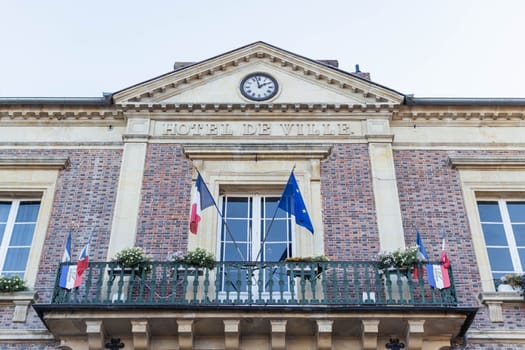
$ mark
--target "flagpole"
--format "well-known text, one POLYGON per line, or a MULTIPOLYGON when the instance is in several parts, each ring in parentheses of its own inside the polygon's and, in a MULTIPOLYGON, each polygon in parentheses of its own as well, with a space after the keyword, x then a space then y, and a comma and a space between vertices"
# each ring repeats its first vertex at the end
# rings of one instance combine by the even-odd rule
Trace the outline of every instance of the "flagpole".
MULTIPOLYGON (((228 225, 215 200, 212 195, 213 204, 221 218, 221 221, 224 225, 229 236, 232 240, 237 251, 237 252, 241 258, 241 259, 246 260, 246 259, 242 253, 228 225)), ((197 172, 198 176, 201 176, 201 178, 207 189, 208 187, 206 184, 197 167, 194 164, 194 167, 197 172)))
MULTIPOLYGON (((262 249, 266 241, 272 226, 277 213, 282 196, 281 196, 278 203, 277 203, 275 211, 274 211, 272 219, 267 229, 259 250, 256 258, 255 261, 258 261, 259 256, 261 255, 262 249)), ((295 163, 291 171, 291 175, 294 172, 296 165, 295 163)))

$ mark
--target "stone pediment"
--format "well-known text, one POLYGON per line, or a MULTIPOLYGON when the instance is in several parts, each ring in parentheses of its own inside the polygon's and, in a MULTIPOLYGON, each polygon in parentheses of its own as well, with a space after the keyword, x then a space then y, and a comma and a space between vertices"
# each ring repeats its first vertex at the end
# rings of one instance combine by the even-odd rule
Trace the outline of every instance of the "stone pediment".
POLYGON ((396 105, 403 101, 404 95, 375 83, 323 63, 294 54, 262 42, 257 42, 198 63, 189 65, 115 93, 113 97, 115 103, 124 105, 133 104, 244 104, 257 103, 286 104, 291 103, 365 105, 377 104, 396 105), (251 101, 243 96, 240 91, 240 82, 250 73, 263 72, 275 78, 279 84, 278 93, 273 98, 260 102, 251 101))

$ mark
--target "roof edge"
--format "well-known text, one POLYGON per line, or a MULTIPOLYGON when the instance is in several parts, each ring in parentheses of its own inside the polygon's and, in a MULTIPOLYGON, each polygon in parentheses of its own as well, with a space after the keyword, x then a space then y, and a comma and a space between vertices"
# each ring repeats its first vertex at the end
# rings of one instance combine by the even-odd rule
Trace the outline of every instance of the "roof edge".
POLYGON ((525 107, 525 98, 456 98, 426 97, 418 98, 411 96, 406 96, 405 98, 404 105, 413 106, 521 106, 525 107))
POLYGON ((108 106, 113 104, 113 93, 104 93, 102 97, 0 97, 0 105, 79 105, 102 106, 108 106))

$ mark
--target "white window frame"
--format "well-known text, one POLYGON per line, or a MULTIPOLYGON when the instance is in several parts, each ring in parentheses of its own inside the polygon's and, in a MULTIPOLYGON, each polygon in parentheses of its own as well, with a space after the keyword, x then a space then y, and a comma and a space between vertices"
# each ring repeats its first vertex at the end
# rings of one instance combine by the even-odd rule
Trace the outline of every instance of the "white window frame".
POLYGON ((60 170, 64 169, 69 165, 69 161, 67 157, 56 157, 50 156, 28 157, 18 156, 14 157, 6 156, 0 156, 0 197, 5 198, 22 198, 33 197, 40 198, 40 209, 35 230, 24 277, 27 286, 31 289, 34 287, 41 259, 48 226, 51 218, 54 196, 56 192, 56 186, 60 170))
POLYGON ((491 267, 491 274, 498 273, 502 274, 509 273, 523 273, 523 265, 520 259, 512 225, 513 223, 510 218, 508 211, 507 203, 518 202, 525 202, 525 198, 523 199, 487 199, 480 197, 476 203, 491 202, 497 202, 502 222, 495 222, 481 221, 480 217, 480 225, 494 223, 502 223, 507 242, 507 246, 493 246, 486 243, 485 244, 488 256, 488 248, 496 248, 506 247, 509 251, 513 267, 513 271, 496 271, 491 267))
MULTIPOLYGON (((18 198, 14 199, 10 198, 2 198, 0 195, 0 202, 10 202, 11 204, 10 210, 7 219, 5 228, 0 243, 0 274, 4 275, 6 274, 15 274, 22 273, 22 278, 24 278, 29 258, 29 254, 25 262, 25 266, 23 271, 4 271, 4 267, 7 259, 7 253, 9 249, 15 247, 10 244, 15 226, 14 225, 21 222, 16 222, 16 218, 19 212, 20 204, 24 202, 39 202, 39 213, 40 211, 41 203, 40 198, 18 198)), ((31 249, 34 239, 35 229, 33 230, 31 244, 27 246, 17 246, 20 248, 22 247, 31 249)), ((36 219, 33 223, 35 224, 35 228, 38 221, 38 214, 36 219)))

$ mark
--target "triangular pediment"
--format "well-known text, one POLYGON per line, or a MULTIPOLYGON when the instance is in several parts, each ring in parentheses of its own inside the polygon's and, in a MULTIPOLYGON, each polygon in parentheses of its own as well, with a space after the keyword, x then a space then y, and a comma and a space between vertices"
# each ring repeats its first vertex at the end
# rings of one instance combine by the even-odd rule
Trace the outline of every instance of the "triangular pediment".
POLYGON ((120 91, 113 95, 115 103, 122 104, 136 103, 159 104, 205 104, 228 103, 235 104, 258 103, 293 103, 366 105, 379 103, 393 105, 402 103, 404 96, 400 93, 331 66, 286 51, 262 42, 258 42, 198 63, 192 64, 120 91), (278 82, 278 93, 270 99, 259 102, 248 99, 241 94, 240 87, 242 79, 255 72, 262 72, 271 76, 278 82))

